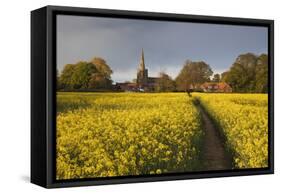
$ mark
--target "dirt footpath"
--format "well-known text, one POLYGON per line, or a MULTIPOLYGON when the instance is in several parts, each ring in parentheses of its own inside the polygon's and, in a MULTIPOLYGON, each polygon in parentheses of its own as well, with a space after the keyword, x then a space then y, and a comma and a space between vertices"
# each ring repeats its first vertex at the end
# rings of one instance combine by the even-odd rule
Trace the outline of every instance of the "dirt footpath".
POLYGON ((226 152, 223 142, 222 138, 221 138, 218 130, 215 126, 213 122, 205 111, 201 106, 202 105, 198 105, 198 110, 201 112, 203 124, 203 129, 205 133, 204 140, 203 139, 202 158, 202 170, 228 170, 232 169, 232 159, 230 155, 226 152))

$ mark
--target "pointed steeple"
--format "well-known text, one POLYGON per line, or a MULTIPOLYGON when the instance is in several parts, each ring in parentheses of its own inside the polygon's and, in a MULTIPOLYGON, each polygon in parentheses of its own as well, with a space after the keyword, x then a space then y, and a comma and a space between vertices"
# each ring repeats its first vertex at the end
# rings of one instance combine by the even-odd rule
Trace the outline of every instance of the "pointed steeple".
POLYGON ((139 65, 139 69, 143 71, 145 70, 145 65, 144 56, 144 52, 142 47, 141 60, 139 65))
POLYGON ((148 82, 148 71, 145 67, 144 54, 143 48, 142 50, 140 63, 139 65, 137 75, 137 82, 139 87, 141 88, 145 87, 148 82))

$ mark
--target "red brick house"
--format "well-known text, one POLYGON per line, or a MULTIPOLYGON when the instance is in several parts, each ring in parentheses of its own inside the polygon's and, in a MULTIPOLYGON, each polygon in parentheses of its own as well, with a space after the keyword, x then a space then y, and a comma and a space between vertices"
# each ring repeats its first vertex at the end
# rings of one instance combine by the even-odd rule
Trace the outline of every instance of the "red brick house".
POLYGON ((232 89, 227 83, 223 82, 215 83, 217 82, 206 82, 199 87, 205 92, 210 92, 227 93, 231 93, 232 91, 232 89))

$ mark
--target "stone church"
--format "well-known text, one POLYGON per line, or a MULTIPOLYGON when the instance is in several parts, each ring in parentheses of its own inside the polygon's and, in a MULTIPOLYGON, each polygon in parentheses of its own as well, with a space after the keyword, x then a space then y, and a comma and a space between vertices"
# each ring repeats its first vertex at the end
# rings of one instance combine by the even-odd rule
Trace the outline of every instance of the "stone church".
POLYGON ((144 52, 142 48, 141 58, 137 73, 137 78, 136 82, 138 87, 140 90, 149 91, 154 91, 154 89, 157 83, 158 77, 149 77, 148 74, 148 69, 146 69, 145 64, 144 56, 144 52))
POLYGON ((158 77, 149 77, 148 74, 148 69, 146 69, 145 64, 144 53, 143 49, 142 49, 140 62, 137 71, 137 75, 136 82, 130 82, 120 83, 116 83, 117 90, 118 89, 125 91, 145 91, 149 92, 150 91, 154 91, 157 83, 158 77))

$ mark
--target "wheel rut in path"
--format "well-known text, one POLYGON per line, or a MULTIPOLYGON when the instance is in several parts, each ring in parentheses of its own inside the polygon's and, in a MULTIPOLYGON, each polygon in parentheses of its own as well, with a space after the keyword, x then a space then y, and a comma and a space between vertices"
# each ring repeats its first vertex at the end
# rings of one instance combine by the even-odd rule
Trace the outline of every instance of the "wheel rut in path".
POLYGON ((203 123, 204 136, 203 138, 202 153, 201 157, 202 159, 201 164, 202 162, 202 166, 200 170, 204 171, 213 170, 228 170, 232 169, 232 158, 230 154, 225 149, 223 141, 220 135, 218 130, 213 122, 209 116, 199 103, 196 105, 201 114, 203 123))

